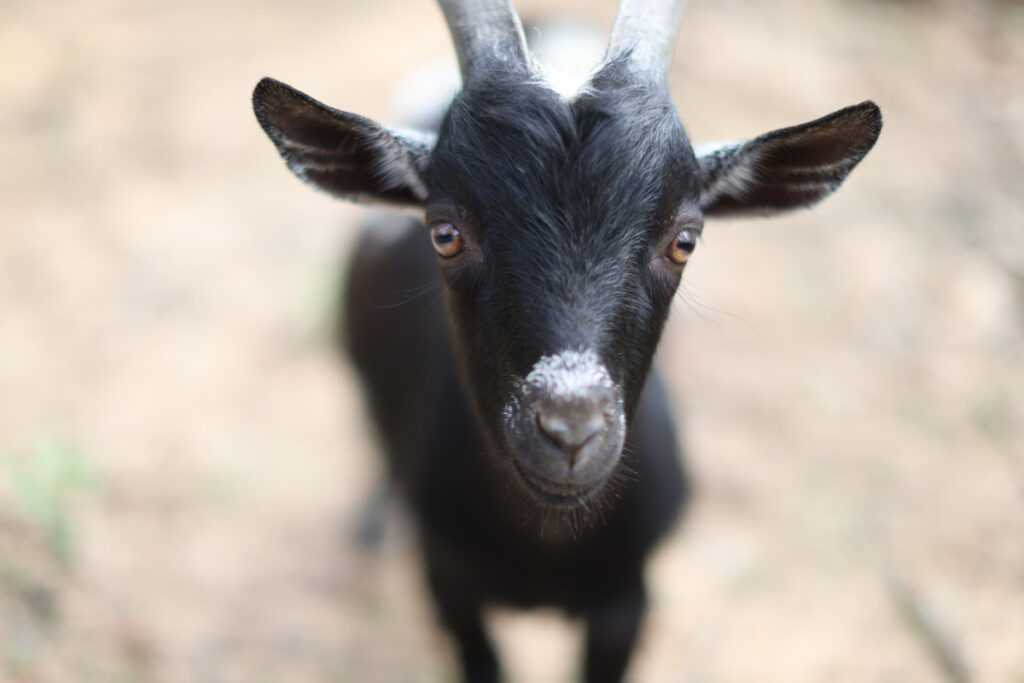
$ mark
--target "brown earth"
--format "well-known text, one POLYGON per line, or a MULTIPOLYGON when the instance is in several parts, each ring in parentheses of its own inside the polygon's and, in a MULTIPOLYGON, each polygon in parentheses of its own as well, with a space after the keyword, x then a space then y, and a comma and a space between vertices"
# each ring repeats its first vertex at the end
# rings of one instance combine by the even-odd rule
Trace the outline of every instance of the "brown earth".
MULTIPOLYGON (((289 176, 250 115, 249 94, 258 77, 272 74, 340 107, 387 120, 392 88, 412 63, 450 49, 438 11, 428 2, 156 2, 6 0, 0 11, 0 681, 22 682, 190 682, 453 681, 449 653, 424 599, 406 524, 396 511, 379 554, 360 552, 350 540, 356 516, 378 473, 372 441, 349 370, 336 361, 326 340, 336 281, 359 211, 311 192, 289 176)), ((701 494, 692 514, 659 555, 651 571, 653 612, 633 673, 635 681, 781 682, 1024 681, 1024 7, 1015 2, 787 0, 768 4, 722 0, 689 7, 673 68, 677 101, 694 140, 739 137, 810 119, 855 101, 874 98, 887 116, 881 142, 840 193, 813 211, 774 220, 713 223, 689 269, 660 358, 672 382, 701 494)), ((517 682, 571 681, 578 642, 572 626, 547 613, 495 615, 502 649, 517 682)), ((612 4, 572 0, 558 12, 610 23, 612 4)), ((533 16, 546 13, 540 0, 521 4, 533 16)))

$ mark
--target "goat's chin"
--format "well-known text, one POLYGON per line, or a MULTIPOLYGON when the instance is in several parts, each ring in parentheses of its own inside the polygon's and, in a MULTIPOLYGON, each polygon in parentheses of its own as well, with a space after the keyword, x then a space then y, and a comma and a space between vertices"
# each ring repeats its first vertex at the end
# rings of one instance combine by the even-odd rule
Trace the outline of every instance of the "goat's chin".
POLYGON ((589 501, 597 497, 604 487, 604 480, 588 486, 580 486, 570 483, 552 481, 530 471, 520 463, 517 458, 513 455, 512 462, 518 479, 534 502, 545 508, 567 510, 586 505, 589 501))

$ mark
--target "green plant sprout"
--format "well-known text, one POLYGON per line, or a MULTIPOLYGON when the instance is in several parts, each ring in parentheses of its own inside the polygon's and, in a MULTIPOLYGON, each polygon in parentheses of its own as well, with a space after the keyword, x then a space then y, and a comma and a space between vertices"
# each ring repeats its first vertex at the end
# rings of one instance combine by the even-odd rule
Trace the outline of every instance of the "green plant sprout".
POLYGON ((15 504, 20 512, 41 528, 47 548, 65 566, 70 561, 74 543, 74 536, 71 507, 73 494, 89 490, 95 486, 96 478, 94 470, 80 451, 67 443, 52 439, 39 442, 24 454, 8 454, 3 460, 15 504))

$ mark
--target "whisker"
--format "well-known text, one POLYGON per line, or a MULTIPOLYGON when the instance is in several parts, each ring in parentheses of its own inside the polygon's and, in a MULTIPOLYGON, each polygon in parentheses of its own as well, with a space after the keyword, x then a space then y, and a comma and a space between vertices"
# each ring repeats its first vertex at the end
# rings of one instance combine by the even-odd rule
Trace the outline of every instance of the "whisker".
POLYGON ((439 293, 442 292, 441 281, 437 279, 412 288, 397 290, 391 293, 391 296, 399 298, 397 300, 389 303, 375 304, 368 304, 372 308, 380 310, 394 309, 408 304, 425 295, 435 291, 439 293))
POLYGON ((712 317, 708 312, 738 323, 749 332, 756 334, 756 329, 744 318, 718 306, 711 304, 708 298, 697 292, 695 286, 684 281, 676 292, 675 298, 680 301, 702 321, 710 329, 719 335, 734 342, 738 337, 726 333, 724 325, 712 317))

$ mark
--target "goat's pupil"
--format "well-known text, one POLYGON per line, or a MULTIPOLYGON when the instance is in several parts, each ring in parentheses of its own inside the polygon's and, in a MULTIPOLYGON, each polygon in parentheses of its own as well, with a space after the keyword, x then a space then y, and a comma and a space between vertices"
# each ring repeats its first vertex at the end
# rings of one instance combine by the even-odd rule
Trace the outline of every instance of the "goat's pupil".
POLYGON ((695 250, 696 244, 696 236, 691 230, 683 230, 678 234, 668 250, 668 255, 671 260, 680 265, 685 263, 691 253, 695 250))
POLYGON ((463 247, 463 240, 458 230, 451 223, 439 223, 431 226, 431 238, 436 251, 443 257, 450 257, 459 253, 463 247))

